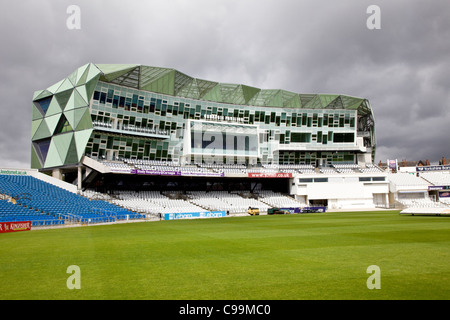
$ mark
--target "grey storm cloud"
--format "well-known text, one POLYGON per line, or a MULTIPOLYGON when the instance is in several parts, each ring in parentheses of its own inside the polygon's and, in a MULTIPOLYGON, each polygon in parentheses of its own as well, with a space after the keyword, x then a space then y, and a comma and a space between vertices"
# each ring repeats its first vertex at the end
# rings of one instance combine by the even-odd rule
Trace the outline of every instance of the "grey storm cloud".
POLYGON ((147 1, 85 0, 2 0, 0 16, 0 71, 2 75, 0 90, 0 167, 30 167, 31 102, 34 91, 44 89, 60 80, 85 63, 132 63, 174 68, 193 77, 229 83, 241 83, 265 89, 283 89, 299 93, 340 93, 369 99, 375 115, 378 148, 375 162, 391 159, 424 160, 437 161, 443 156, 450 157, 450 144, 448 140, 450 117, 450 78, 447 73, 450 68, 450 6, 447 0, 435 0, 427 2, 416 0, 340 0, 151 0, 147 1), (367 7, 373 4, 380 6, 381 30, 369 30, 365 24, 368 18, 367 7), (68 17, 67 8, 74 3, 81 9, 80 30, 69 30, 66 24, 68 17))

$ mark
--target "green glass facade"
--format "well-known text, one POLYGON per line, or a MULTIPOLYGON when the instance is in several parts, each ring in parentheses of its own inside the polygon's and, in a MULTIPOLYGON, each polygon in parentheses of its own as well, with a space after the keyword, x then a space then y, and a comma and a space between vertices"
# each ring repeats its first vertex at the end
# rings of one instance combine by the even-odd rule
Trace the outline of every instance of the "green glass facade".
POLYGON ((78 69, 67 78, 47 89, 35 93, 33 102, 32 145, 32 168, 46 168, 76 165, 85 154, 93 158, 110 159, 121 158, 132 159, 193 162, 200 154, 204 159, 212 155, 206 151, 208 143, 194 145, 195 127, 207 128, 212 132, 227 132, 232 151, 226 150, 225 142, 219 154, 226 158, 225 162, 242 161, 265 164, 304 164, 315 163, 320 159, 321 163, 341 162, 356 163, 358 154, 364 153, 374 155, 376 146, 373 114, 369 102, 365 99, 342 95, 320 94, 298 94, 282 90, 266 90, 238 84, 225 84, 193 78, 173 69, 134 65, 99 65, 89 64, 78 69), (233 131, 245 133, 232 134, 233 131), (242 141, 242 146, 235 141, 242 141))

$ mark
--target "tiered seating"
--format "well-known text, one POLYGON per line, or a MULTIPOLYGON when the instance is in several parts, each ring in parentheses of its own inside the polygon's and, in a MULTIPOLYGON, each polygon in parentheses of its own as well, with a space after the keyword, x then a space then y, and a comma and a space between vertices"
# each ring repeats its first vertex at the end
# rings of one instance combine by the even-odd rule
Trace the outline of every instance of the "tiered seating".
POLYGON ((419 176, 426 180, 432 184, 436 186, 450 186, 450 172, 422 172, 419 176))
POLYGON ((378 167, 375 165, 371 163, 367 164, 366 164, 365 168, 361 168, 360 171, 363 173, 373 173, 382 172, 382 170, 378 167))
POLYGON ((190 198, 190 202, 196 205, 204 208, 210 211, 227 211, 230 213, 235 213, 242 212, 237 208, 231 207, 227 202, 222 199, 218 197, 214 193, 202 191, 188 191, 187 193, 190 198))
POLYGON ((207 173, 211 172, 209 169, 200 167, 188 166, 184 166, 180 167, 181 174, 186 173, 207 173))
POLYGON ((339 172, 334 169, 335 168, 329 167, 323 167, 319 169, 319 172, 325 174, 335 174, 339 172))
POLYGON ((388 175, 389 181, 398 186, 426 186, 431 185, 430 183, 414 174, 406 173, 394 173, 388 175))
POLYGON ((247 167, 245 165, 241 164, 221 164, 201 163, 203 164, 198 164, 199 167, 206 168, 212 170, 212 171, 217 173, 234 174, 244 174, 243 170, 247 167))
POLYGON ((104 161, 101 163, 113 169, 124 170, 128 170, 132 169, 132 167, 125 163, 120 161, 104 161))
POLYGON ((135 160, 129 159, 124 162, 132 165, 136 168, 141 170, 162 171, 179 172, 182 174, 197 174, 208 173, 212 172, 207 168, 201 167, 194 165, 188 165, 182 166, 179 164, 174 162, 166 161, 142 160, 135 160))
POLYGON ((305 174, 315 174, 316 172, 315 173, 315 168, 314 166, 310 164, 311 165, 300 165, 299 170, 300 173, 305 174))
POLYGON ((261 213, 267 212, 267 210, 270 206, 255 199, 251 198, 243 198, 236 194, 225 192, 227 191, 213 191, 209 192, 199 191, 188 191, 188 195, 190 196, 191 202, 197 205, 208 209, 212 211, 227 211, 230 213, 246 213, 249 207, 254 207, 259 209, 261 213))
POLYGON ((151 169, 156 167, 160 168, 162 167, 166 168, 170 168, 172 171, 179 168, 180 164, 175 162, 169 161, 146 160, 131 159, 124 159, 123 161, 128 164, 137 168, 151 169))
POLYGON ((407 199, 399 199, 399 203, 400 202, 407 207, 428 208, 446 208, 447 206, 446 204, 439 202, 434 201, 427 197, 423 198, 407 199))
POLYGON ((278 171, 279 170, 275 168, 257 167, 251 167, 249 168, 243 169, 243 172, 246 173, 277 173, 278 171))
POLYGON ((64 220, 58 219, 53 217, 31 209, 25 207, 20 205, 14 204, 11 202, 2 199, 0 202, 0 222, 32 221, 31 222, 33 226, 56 225, 60 225, 64 224, 64 220))
POLYGON ((450 214, 450 204, 443 202, 438 202, 434 201, 427 197, 419 199, 403 199, 399 201, 407 207, 399 213, 404 214, 415 214, 436 215, 444 214, 446 215, 450 214))
POLYGON ((89 223, 110 222, 118 220, 133 219, 144 219, 145 215, 135 213, 102 200, 90 200, 30 176, 18 176, 0 175, 0 193, 5 194, 12 198, 16 199, 18 205, 57 219, 82 223, 89 223))
POLYGON ((371 163, 361 167, 357 164, 334 164, 328 167, 317 168, 311 164, 266 164, 254 166, 246 166, 245 164, 205 163, 198 163, 181 165, 181 163, 169 161, 148 160, 126 159, 122 159, 119 161, 101 161, 106 165, 118 169, 129 169, 134 168, 144 170, 167 171, 176 171, 184 173, 220 173, 246 175, 249 173, 275 173, 310 174, 323 173, 327 174, 346 173, 375 173, 383 171, 375 165, 371 163))
POLYGON ((282 195, 281 193, 277 193, 272 191, 265 190, 259 192, 259 199, 260 201, 265 203, 272 207, 283 208, 297 208, 304 205, 291 198, 287 196, 282 195))
POLYGON ((117 200, 112 200, 112 202, 118 205, 137 211, 155 215, 169 213, 179 213, 200 212, 207 211, 200 207, 183 200, 184 199, 171 199, 156 191, 143 191, 139 192, 131 191, 121 191, 117 193, 117 200))
POLYGON ((279 171, 285 173, 291 173, 296 174, 300 172, 299 170, 302 168, 302 165, 279 165, 278 168, 279 171))
POLYGON ((358 171, 359 171, 360 167, 356 164, 333 164, 333 166, 339 174, 340 173, 354 173, 358 171))

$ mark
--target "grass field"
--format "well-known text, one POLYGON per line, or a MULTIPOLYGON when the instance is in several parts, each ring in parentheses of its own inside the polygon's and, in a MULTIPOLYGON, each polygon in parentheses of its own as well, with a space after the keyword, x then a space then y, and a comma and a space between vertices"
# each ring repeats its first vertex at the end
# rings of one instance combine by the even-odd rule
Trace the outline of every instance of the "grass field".
POLYGON ((450 299, 450 219, 446 217, 428 216, 400 216, 397 211, 376 212, 324 213, 295 215, 234 217, 214 219, 148 222, 19 232, 0 235, 0 299, 145 299, 156 300, 205 299, 212 300, 255 299, 259 300, 338 299, 450 299), (68 290, 66 283, 70 275, 66 271, 71 264, 80 267, 81 289, 68 290), (367 286, 367 268, 372 265, 379 266, 381 288, 369 290, 367 286))

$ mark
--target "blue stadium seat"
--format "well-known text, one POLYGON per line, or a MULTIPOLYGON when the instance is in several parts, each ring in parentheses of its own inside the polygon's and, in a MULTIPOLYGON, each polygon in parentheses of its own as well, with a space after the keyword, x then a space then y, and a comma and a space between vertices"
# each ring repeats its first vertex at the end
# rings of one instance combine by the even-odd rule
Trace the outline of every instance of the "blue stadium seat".
POLYGON ((113 222, 117 220, 132 219, 143 219, 146 215, 138 214, 102 200, 91 200, 35 178, 30 176, 8 175, 0 175, 0 194, 3 194, 16 200, 16 205, 6 200, 0 200, 0 221, 19 221, 20 219, 32 221, 32 226, 53 225, 65 224, 66 221, 72 221, 80 223, 92 223, 113 222))

